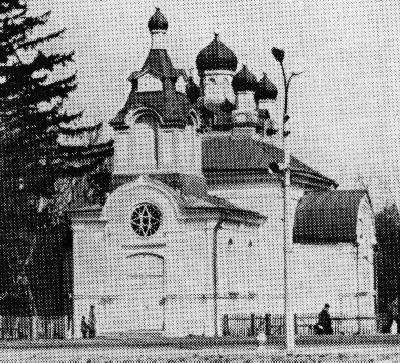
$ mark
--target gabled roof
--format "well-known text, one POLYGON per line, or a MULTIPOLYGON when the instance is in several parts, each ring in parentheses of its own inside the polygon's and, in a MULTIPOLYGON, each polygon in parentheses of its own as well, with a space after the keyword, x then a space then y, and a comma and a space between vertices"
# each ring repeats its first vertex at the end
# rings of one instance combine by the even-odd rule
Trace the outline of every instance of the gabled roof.
POLYGON ((356 243, 357 239, 356 229, 360 204, 363 198, 369 195, 363 190, 333 190, 335 191, 314 192, 310 192, 303 196, 299 202, 296 210, 293 231, 293 239, 294 243, 309 244, 323 244, 328 243, 332 244, 339 243, 356 243))
MULTIPOLYGON (((247 172, 256 172, 265 174, 269 174, 269 164, 272 162, 280 163, 284 161, 284 154, 282 149, 258 139, 254 139, 250 137, 242 138, 233 138, 229 135, 221 135, 217 136, 213 136, 203 139, 202 144, 202 150, 203 170, 206 176, 210 176, 210 173, 235 172, 239 172, 243 174, 247 172)), ((308 166, 296 158, 292 156, 290 163, 291 173, 292 177, 303 176, 314 179, 326 187, 331 186, 338 186, 335 181, 326 177, 317 171, 308 166)))

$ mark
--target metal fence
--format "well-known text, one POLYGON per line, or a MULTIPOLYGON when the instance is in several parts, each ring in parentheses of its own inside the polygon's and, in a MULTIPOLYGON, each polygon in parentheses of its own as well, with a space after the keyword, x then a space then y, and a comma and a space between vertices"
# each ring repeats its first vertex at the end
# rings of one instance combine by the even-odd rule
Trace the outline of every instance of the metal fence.
MULTIPOLYGON (((253 314, 247 315, 236 314, 232 315, 225 314, 223 317, 223 336, 246 337, 257 336, 261 331, 268 335, 276 335, 274 336, 284 335, 284 316, 276 314, 266 314, 262 316, 253 314)), ((375 317, 358 317, 342 316, 340 317, 332 317, 332 326, 334 335, 352 335, 356 334, 365 335, 374 334, 378 331, 376 330, 377 323, 375 317)), ((295 335, 314 335, 314 326, 318 320, 318 314, 308 315, 294 315, 295 327, 295 335)))
POLYGON ((0 339, 62 339, 66 337, 66 333, 68 326, 67 316, 47 317, 42 317, 38 316, 32 317, 2 316, 0 316, 0 339))

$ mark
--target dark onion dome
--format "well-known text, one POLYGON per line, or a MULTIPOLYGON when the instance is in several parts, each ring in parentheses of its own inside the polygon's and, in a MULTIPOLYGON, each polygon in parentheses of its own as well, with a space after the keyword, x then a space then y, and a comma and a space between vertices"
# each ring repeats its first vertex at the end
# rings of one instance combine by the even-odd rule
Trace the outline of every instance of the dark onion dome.
POLYGON ((274 100, 277 98, 278 92, 277 88, 270 80, 267 76, 265 72, 263 76, 259 82, 256 90, 255 97, 258 100, 263 100, 265 99, 274 100))
POLYGON ((243 65, 242 69, 233 77, 232 82, 232 87, 235 93, 238 92, 253 91, 255 92, 258 86, 258 84, 257 79, 255 75, 249 71, 246 65, 243 65))
POLYGON ((194 104, 200 96, 201 92, 200 91, 200 87, 194 82, 193 77, 189 77, 188 83, 187 83, 185 88, 186 90, 186 94, 191 104, 194 104))
POLYGON ((154 14, 150 19, 148 23, 148 27, 150 31, 163 30, 167 31, 168 27, 168 22, 164 15, 161 13, 159 8, 156 8, 156 12, 154 14))
POLYGON ((236 71, 238 61, 236 56, 231 49, 230 49, 223 43, 219 39, 216 33, 214 39, 210 44, 200 51, 196 59, 196 65, 199 72, 201 73, 208 70, 225 70, 236 71))

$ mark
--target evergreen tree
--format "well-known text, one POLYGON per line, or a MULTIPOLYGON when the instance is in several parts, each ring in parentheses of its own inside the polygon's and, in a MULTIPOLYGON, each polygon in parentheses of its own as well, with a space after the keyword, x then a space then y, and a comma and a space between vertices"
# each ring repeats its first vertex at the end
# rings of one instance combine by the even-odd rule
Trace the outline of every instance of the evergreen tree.
MULTIPOLYGON (((46 315, 44 300, 49 304, 49 286, 60 285, 62 258, 68 226, 64 218, 54 218, 57 211, 57 217, 64 211, 59 207, 60 195, 67 191, 59 188, 59 181, 70 173, 74 175, 85 175, 96 169, 111 151, 112 144, 98 145, 89 144, 82 147, 59 147, 57 139, 64 126, 72 123, 81 117, 81 113, 69 114, 64 111, 63 102, 77 86, 75 73, 65 75, 73 59, 74 53, 57 53, 49 50, 49 44, 63 35, 65 29, 40 35, 36 32, 48 22, 50 11, 37 16, 30 15, 26 1, 20 0, 0 1, 0 214, 0 314, 31 315, 46 315)), ((75 133, 87 132, 75 127, 75 133)), ((59 302, 54 298, 52 304, 58 306, 59 302)), ((89 131, 95 131, 96 126, 92 126, 89 131)))
POLYGON ((395 299, 399 297, 400 291, 400 215, 397 207, 395 203, 385 207, 382 211, 377 214, 375 221, 377 241, 378 242, 377 269, 377 277, 378 303, 380 312, 386 312, 388 307, 395 299))

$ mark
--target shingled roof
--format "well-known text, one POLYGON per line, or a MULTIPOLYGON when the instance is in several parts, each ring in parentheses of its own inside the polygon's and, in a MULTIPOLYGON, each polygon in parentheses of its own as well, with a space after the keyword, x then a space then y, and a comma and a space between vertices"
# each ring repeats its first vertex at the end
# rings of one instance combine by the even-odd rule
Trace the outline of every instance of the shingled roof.
MULTIPOLYGON (((224 214, 227 219, 250 223, 251 224, 260 224, 267 218, 259 213, 254 211, 241 208, 230 202, 222 198, 208 194, 206 183, 203 177, 176 173, 172 174, 151 174, 146 176, 156 182, 169 187, 183 213, 189 215, 202 211, 215 212, 224 214)), ((75 203, 71 204, 68 213, 93 212, 99 212, 104 208, 102 204, 95 203, 90 203, 90 200, 81 197, 75 199, 75 203)), ((125 175, 114 176, 112 183, 112 191, 116 190, 119 186, 135 181, 141 174, 135 175, 125 175)))
MULTIPOLYGON (((251 138, 233 138, 229 135, 221 135, 203 139, 202 144, 202 150, 203 170, 207 178, 213 173, 236 172, 245 173, 256 172, 265 174, 269 174, 269 165, 272 161, 280 163, 284 161, 284 155, 283 150, 271 144, 265 143, 264 141, 251 138)), ((306 176, 310 179, 313 179, 326 187, 337 186, 336 182, 308 166, 296 158, 292 156, 290 162, 291 173, 292 177, 301 176, 306 176)))
POLYGON ((293 239, 294 243, 309 244, 321 244, 352 243, 356 243, 357 239, 356 229, 360 204, 363 198, 368 196, 367 192, 362 190, 333 190, 335 191, 313 192, 309 192, 300 200, 296 210, 293 232, 293 239))
POLYGON ((185 127, 189 119, 189 112, 192 107, 186 94, 176 91, 176 81, 181 76, 185 79, 187 78, 184 70, 174 68, 168 53, 165 49, 151 49, 145 62, 141 70, 133 72, 128 79, 132 84, 132 89, 125 105, 109 124, 116 129, 124 129, 129 128, 125 122, 125 116, 129 111, 144 107, 154 110, 163 117, 160 126, 169 128, 174 127, 185 127), (163 84, 163 90, 157 91, 153 91, 137 92, 137 87, 138 79, 148 73, 149 73, 160 79, 163 84))
POLYGON ((128 79, 131 82, 138 77, 148 72, 152 73, 160 77, 166 77, 177 78, 180 76, 186 77, 186 73, 180 69, 175 69, 169 56, 167 50, 163 49, 151 49, 141 70, 133 72, 128 79))

